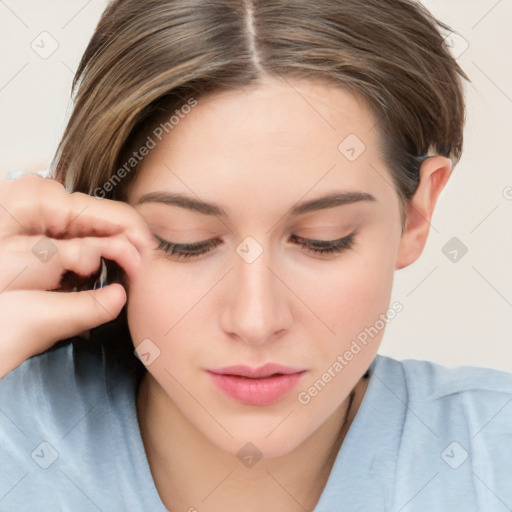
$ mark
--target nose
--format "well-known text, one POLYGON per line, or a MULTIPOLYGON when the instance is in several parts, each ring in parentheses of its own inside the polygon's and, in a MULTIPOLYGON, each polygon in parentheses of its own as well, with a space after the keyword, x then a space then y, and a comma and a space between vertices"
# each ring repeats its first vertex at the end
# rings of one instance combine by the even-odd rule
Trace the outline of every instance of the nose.
POLYGON ((260 345, 274 340, 290 326, 291 315, 288 302, 287 288, 283 283, 268 258, 265 250, 255 261, 250 263, 236 256, 234 267, 227 284, 227 293, 229 298, 226 302, 226 308, 223 313, 223 329, 233 337, 253 345, 260 345))

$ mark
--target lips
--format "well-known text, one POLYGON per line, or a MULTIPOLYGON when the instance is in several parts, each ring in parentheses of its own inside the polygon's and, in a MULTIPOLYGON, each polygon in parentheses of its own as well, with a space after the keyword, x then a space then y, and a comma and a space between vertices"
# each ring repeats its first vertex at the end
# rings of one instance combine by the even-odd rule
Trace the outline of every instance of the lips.
POLYGON ((214 368, 207 371, 221 375, 229 375, 250 378, 264 378, 276 375, 288 375, 301 372, 304 369, 287 367, 282 365, 272 363, 268 363, 260 367, 255 368, 243 365, 237 365, 220 368, 214 368))
POLYGON ((231 398, 241 403, 249 405, 269 405, 279 400, 288 394, 299 382, 306 370, 296 368, 292 368, 271 363, 257 368, 239 365, 213 369, 207 371, 216 387, 231 398))

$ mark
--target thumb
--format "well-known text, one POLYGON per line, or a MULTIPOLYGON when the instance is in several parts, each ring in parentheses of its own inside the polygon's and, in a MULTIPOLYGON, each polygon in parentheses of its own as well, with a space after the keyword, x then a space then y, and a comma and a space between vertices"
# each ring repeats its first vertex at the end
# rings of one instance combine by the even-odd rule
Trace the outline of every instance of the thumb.
POLYGON ((17 290, 9 293, 9 299, 2 307, 0 322, 3 332, 11 335, 4 338, 1 348, 0 376, 3 376, 28 358, 43 352, 59 341, 71 338, 92 328, 115 319, 119 314, 127 299, 126 291, 119 283, 113 283, 100 289, 75 292, 62 292, 17 290), (23 303, 23 309, 18 305, 23 303))
POLYGON ((52 341, 56 342, 76 335, 113 320, 118 316, 127 300, 126 292, 123 286, 117 283, 113 283, 104 287, 93 290, 57 294, 55 308, 52 308, 53 314, 46 321, 50 323, 54 322, 52 341))

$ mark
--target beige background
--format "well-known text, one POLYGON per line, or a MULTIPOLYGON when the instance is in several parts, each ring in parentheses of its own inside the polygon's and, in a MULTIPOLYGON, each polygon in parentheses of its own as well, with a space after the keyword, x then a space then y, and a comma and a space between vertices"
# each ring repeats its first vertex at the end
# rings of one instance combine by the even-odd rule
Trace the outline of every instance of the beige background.
MULTIPOLYGON (((464 154, 440 200, 425 251, 421 259, 410 267, 397 272, 392 300, 402 302, 403 310, 387 327, 380 353, 401 359, 410 358, 434 360, 449 366, 468 364, 512 370, 512 178, 509 149, 512 139, 512 71, 510 65, 512 0, 430 0, 423 2, 436 16, 450 25, 462 37, 452 37, 453 51, 473 83, 467 88, 468 115, 464 154), (454 236, 469 249, 464 256, 456 246, 445 246, 454 236)), ((0 71, 0 178, 13 169, 40 170, 47 166, 61 136, 70 107, 69 97, 71 81, 81 55, 106 4, 105 0, 2 0, 0 4, 0 40, 2 57, 0 71), (46 37, 42 51, 58 44, 58 48, 47 58, 42 58, 32 49, 31 44, 43 46, 40 37, 46 37), (39 36, 44 31, 51 35, 39 36)))

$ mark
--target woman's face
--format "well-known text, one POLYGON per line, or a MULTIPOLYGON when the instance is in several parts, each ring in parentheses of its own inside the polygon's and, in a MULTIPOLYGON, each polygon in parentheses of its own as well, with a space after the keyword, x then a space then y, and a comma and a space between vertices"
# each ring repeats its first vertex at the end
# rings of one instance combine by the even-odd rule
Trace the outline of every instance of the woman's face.
POLYGON ((198 98, 197 105, 181 115, 167 135, 147 152, 127 200, 141 214, 156 237, 177 244, 194 244, 211 241, 206 253, 190 257, 151 249, 144 253, 140 276, 129 283, 127 314, 134 345, 141 345, 148 371, 168 397, 168 413, 189 422, 219 447, 234 454, 247 442, 252 442, 266 457, 284 454, 300 444, 337 411, 374 358, 384 331, 382 320, 388 309, 401 234, 399 199, 379 153, 377 126, 369 110, 346 92, 321 83, 301 81, 285 82, 271 79, 259 87, 198 98), (284 365, 302 373, 289 380, 295 384, 288 389, 282 377, 267 385, 234 377, 215 378, 208 370, 234 365, 259 367, 268 363, 284 365), (342 240, 342 251, 323 254, 300 244, 302 238, 318 241, 342 240), (340 201, 313 202, 330 194, 351 194, 340 201), (217 387, 220 381, 231 387, 231 394, 217 387), (159 194, 150 199, 140 202, 146 194, 159 194), (179 203, 169 196, 180 194, 179 203))

